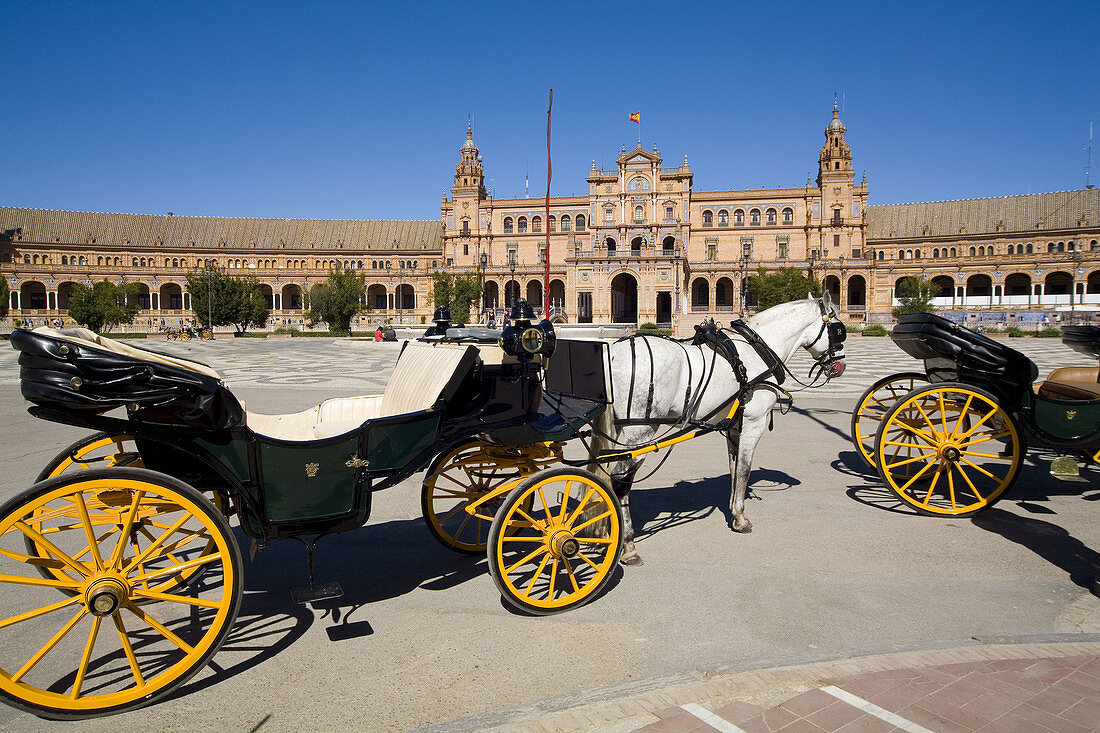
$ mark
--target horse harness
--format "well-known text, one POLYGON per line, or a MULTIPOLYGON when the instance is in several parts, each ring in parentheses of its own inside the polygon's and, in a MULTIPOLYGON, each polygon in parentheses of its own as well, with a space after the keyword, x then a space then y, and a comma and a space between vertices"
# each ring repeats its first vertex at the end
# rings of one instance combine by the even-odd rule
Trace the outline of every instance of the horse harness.
MULTIPOLYGON (((692 373, 691 359, 687 358, 688 376, 681 418, 656 418, 652 416, 655 374, 652 349, 647 339, 630 336, 625 339, 630 342, 632 364, 637 362, 636 341, 641 340, 649 351, 650 377, 646 394, 645 411, 643 417, 616 419, 615 424, 619 427, 637 425, 703 425, 728 408, 734 400, 742 399, 746 393, 760 386, 778 389, 785 379, 785 367, 776 353, 747 323, 740 319, 731 323, 731 329, 751 346, 765 364, 765 370, 750 380, 736 344, 723 329, 710 320, 695 326, 696 334, 690 339, 663 338, 680 346, 687 355, 686 343, 696 347, 709 346, 711 350, 711 366, 706 379, 696 390, 692 390, 692 373), (714 372, 714 366, 719 355, 730 365, 741 387, 730 399, 701 418, 692 418, 714 372), (766 382, 774 377, 777 385, 766 382)), ((631 378, 627 403, 627 415, 631 414, 635 395, 635 369, 631 369, 631 378)), ((712 429, 724 429, 731 420, 722 421, 712 429)))

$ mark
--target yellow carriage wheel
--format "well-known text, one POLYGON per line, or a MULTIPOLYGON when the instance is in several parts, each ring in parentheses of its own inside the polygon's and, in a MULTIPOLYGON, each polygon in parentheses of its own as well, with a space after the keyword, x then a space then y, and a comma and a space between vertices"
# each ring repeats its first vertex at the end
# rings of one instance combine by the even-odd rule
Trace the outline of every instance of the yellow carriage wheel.
POLYGON ((98 432, 79 440, 63 450, 42 469, 36 481, 40 481, 74 471, 96 468, 123 467, 144 467, 133 437, 129 435, 112 435, 102 432, 98 432))
POLYGON ((868 467, 875 468, 874 455, 874 442, 879 427, 884 416, 904 394, 930 381, 923 372, 904 372, 885 377, 877 381, 861 395, 852 414, 850 434, 858 455, 868 467))
POLYGON ((491 575, 505 600, 518 609, 537 615, 558 613, 588 602, 604 588, 617 564, 621 549, 622 511, 619 501, 607 484, 593 474, 579 469, 557 468, 530 475, 510 492, 495 516, 488 539, 488 558, 491 575))
POLYGON ((0 507, 0 677, 0 692, 12 705, 44 717, 66 719, 93 717, 140 707, 171 693, 209 662, 231 630, 241 601, 241 556, 226 519, 200 492, 177 480, 142 468, 91 470, 38 483, 0 507), (200 578, 183 590, 163 589, 185 569, 204 567, 200 578), (23 549, 27 537, 48 551, 46 559, 26 554, 23 549), (60 578, 43 579, 36 570, 44 563, 60 571, 60 578))
POLYGON ((1017 477, 1024 453, 1020 432, 1012 417, 999 406, 995 397, 981 389, 958 383, 944 383, 918 388, 905 395, 883 417, 875 443, 875 459, 880 476, 890 489, 907 504, 923 514, 965 517, 991 506, 1005 494, 1017 477))
POLYGON ((486 501, 473 516, 465 511, 466 507, 486 494, 537 470, 542 466, 560 460, 560 449, 556 444, 541 444, 513 446, 495 446, 472 440, 445 451, 434 459, 427 471, 421 493, 422 513, 430 531, 444 546, 461 553, 481 554, 486 551, 491 522, 503 499, 486 501))
POLYGON ((192 335, 190 331, 185 331, 180 332, 178 336, 179 340, 188 341, 192 339, 192 335))
MULTIPOLYGON (((38 477, 37 481, 97 468, 141 468, 145 467, 132 435, 112 435, 100 432, 79 440, 62 451, 43 468, 38 477)), ((201 566, 183 571, 160 584, 163 590, 177 588, 191 581, 205 570, 201 566)), ((48 552, 28 536, 25 540, 27 554, 41 558, 48 558, 48 552)), ((63 578, 65 574, 59 569, 46 564, 39 566, 39 572, 46 578, 63 578)), ((225 515, 225 497, 215 492, 213 499, 215 506, 225 515)), ((93 512, 91 516, 98 517, 106 516, 93 512)), ((148 529, 141 529, 146 535, 148 529)))
POLYGON ((488 446, 478 441, 470 441, 440 454, 428 468, 421 492, 422 513, 430 531, 444 546, 461 553, 480 554, 485 552, 494 506, 486 506, 475 516, 465 512, 466 506, 488 492, 521 475, 514 467, 498 464, 487 451, 488 446))

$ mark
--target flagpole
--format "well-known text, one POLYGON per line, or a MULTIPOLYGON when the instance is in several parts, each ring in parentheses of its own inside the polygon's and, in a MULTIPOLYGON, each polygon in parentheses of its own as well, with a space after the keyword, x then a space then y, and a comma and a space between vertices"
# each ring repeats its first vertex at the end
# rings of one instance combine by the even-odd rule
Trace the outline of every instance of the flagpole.
POLYGON ((553 92, 551 87, 549 94, 547 121, 547 176, 545 206, 546 210, 546 238, 544 288, 544 308, 546 320, 550 319, 550 302, 549 295, 550 273, 550 195, 551 173, 552 173, 550 152, 551 130, 551 113, 553 92))

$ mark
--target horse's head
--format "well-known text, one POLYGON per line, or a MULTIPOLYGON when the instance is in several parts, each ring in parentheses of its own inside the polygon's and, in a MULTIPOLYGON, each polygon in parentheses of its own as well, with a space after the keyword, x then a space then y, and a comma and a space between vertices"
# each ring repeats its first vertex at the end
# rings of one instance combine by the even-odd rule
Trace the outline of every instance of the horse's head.
POLYGON ((846 328, 840 319, 839 308, 832 302, 828 290, 821 298, 814 298, 812 294, 807 297, 816 307, 819 319, 815 319, 805 330, 807 340, 801 345, 816 359, 808 377, 813 380, 821 373, 827 380, 838 377, 843 373, 845 366, 843 345, 846 338, 846 328))

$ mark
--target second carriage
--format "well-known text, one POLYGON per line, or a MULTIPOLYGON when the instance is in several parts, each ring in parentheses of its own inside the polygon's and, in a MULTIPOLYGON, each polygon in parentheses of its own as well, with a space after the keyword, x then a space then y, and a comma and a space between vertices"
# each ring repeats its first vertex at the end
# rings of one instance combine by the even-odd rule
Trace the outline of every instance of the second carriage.
MULTIPOLYGON (((993 505, 1007 493, 1017 479, 1026 451, 1036 447, 1067 454, 1059 460, 1067 475, 1076 473, 1077 464, 1069 453, 1100 463, 1100 367, 1066 367, 1055 369, 1044 382, 1036 384, 1038 369, 1029 358, 1007 345, 933 314, 921 313, 901 316, 891 335, 895 343, 909 355, 924 362, 925 370, 891 374, 872 385, 861 397, 852 414, 851 437, 861 459, 876 470, 888 488, 907 505, 924 514, 967 517, 993 505)), ((1100 328, 1089 326, 1065 326, 1062 341, 1080 353, 1100 358, 1100 328)))

